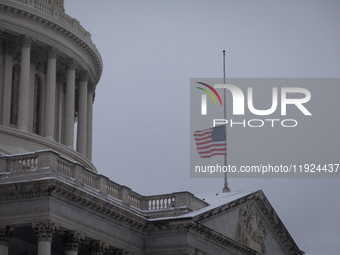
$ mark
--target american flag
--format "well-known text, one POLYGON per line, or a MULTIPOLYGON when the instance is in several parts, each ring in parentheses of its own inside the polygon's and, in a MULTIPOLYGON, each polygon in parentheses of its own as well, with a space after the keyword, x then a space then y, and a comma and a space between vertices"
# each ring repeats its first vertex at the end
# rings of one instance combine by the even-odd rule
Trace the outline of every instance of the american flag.
POLYGON ((217 126, 213 128, 206 129, 201 131, 196 131, 194 134, 194 139, 195 137, 198 152, 201 158, 209 158, 216 155, 226 155, 227 148, 226 147, 226 138, 225 125, 220 125, 222 126, 217 126))

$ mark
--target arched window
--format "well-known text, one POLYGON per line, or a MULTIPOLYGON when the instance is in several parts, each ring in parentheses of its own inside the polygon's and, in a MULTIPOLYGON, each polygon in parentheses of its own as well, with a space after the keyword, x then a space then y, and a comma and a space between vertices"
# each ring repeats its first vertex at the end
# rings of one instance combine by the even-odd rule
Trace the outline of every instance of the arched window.
POLYGON ((34 133, 39 134, 40 132, 39 128, 40 126, 40 111, 41 93, 41 83, 40 78, 36 73, 35 77, 34 88, 34 97, 33 116, 33 131, 34 133))
POLYGON ((14 65, 12 69, 12 82, 11 101, 11 106, 10 123, 14 125, 17 125, 18 119, 18 112, 19 100, 19 96, 20 76, 20 68, 18 65, 14 65))

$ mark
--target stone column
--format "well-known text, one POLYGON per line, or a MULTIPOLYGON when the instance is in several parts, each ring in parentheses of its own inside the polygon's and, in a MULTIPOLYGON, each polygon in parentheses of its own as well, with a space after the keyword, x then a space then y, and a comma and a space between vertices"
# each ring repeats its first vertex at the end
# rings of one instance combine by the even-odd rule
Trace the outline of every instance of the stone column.
POLYGON ((20 80, 19 98, 18 117, 18 129, 24 131, 28 131, 29 109, 29 91, 30 85, 29 87, 30 77, 30 53, 32 42, 32 37, 26 36, 21 39, 22 48, 21 53, 21 57, 20 80))
POLYGON ((65 252, 65 255, 77 255, 78 253, 78 248, 81 242, 84 240, 85 236, 85 235, 79 232, 75 231, 68 231, 61 235, 64 248, 65 252))
POLYGON ((55 121, 55 136, 54 136, 57 142, 61 143, 62 133, 62 128, 63 130, 62 124, 64 115, 63 112, 63 100, 65 88, 64 83, 65 85, 65 74, 63 73, 57 73, 56 86, 56 102, 55 121))
POLYGON ((51 255, 51 251, 52 235, 57 231, 59 227, 56 223, 49 221, 41 221, 43 222, 33 223, 32 222, 32 226, 37 236, 38 240, 38 250, 37 255, 51 255))
POLYGON ((92 160, 92 139, 93 121, 93 102, 94 88, 94 84, 91 84, 88 89, 87 100, 87 136, 86 153, 86 157, 90 160, 92 160))
POLYGON ((109 247, 109 244, 108 244, 103 241, 91 241, 89 245, 88 246, 89 252, 90 250, 91 255, 102 255, 106 253, 109 247))
POLYGON ((9 246, 8 244, 9 240, 8 239, 12 236, 13 232, 14 231, 11 231, 9 226, 0 226, 0 255, 8 255, 8 250, 9 246))
POLYGON ((87 97, 88 87, 87 89, 88 81, 88 72, 83 70, 80 74, 79 93, 78 117, 77 136, 77 151, 86 156, 87 132, 87 97))
POLYGON ((75 75, 76 63, 75 59, 68 59, 67 62, 67 72, 66 85, 65 106, 64 139, 64 144, 73 148, 74 134, 74 126, 75 92, 75 75))
POLYGON ((4 80, 3 101, 3 114, 2 112, 3 120, 3 125, 8 126, 10 125, 11 102, 11 98, 12 76, 13 55, 14 47, 14 43, 7 41, 5 41, 4 46, 5 60, 4 69, 4 80))
POLYGON ((47 50, 48 61, 47 64, 47 70, 46 89, 45 112, 44 127, 45 137, 49 139, 54 140, 55 115, 55 102, 56 80, 56 62, 57 54, 60 52, 54 47, 48 47, 47 50))

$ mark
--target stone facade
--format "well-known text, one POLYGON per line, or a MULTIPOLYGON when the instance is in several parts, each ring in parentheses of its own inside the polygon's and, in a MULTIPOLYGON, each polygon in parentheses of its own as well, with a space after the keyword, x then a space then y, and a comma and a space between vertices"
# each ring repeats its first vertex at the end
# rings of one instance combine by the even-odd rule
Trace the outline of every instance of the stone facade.
POLYGON ((84 254, 101 255, 155 255, 166 254, 170 255, 269 254, 303 255, 266 198, 262 191, 227 192, 206 197, 195 196, 189 192, 144 196, 99 174, 91 161, 92 147, 92 112, 93 96, 102 72, 102 61, 99 53, 92 42, 90 33, 83 28, 78 21, 64 13, 63 0, 2 0, 0 6, 0 180, 0 255, 71 255, 84 254), (77 119, 76 150, 72 141, 75 136, 73 128, 77 119))

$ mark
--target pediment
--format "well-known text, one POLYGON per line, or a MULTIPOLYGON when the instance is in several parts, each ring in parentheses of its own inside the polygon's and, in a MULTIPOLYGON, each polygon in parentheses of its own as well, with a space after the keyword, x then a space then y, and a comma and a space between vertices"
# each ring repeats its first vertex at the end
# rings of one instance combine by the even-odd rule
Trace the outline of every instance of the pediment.
POLYGON ((194 217, 194 221, 201 225, 239 242, 263 254, 304 254, 298 248, 288 232, 263 193, 262 191, 257 191, 218 207, 212 209, 194 217))

